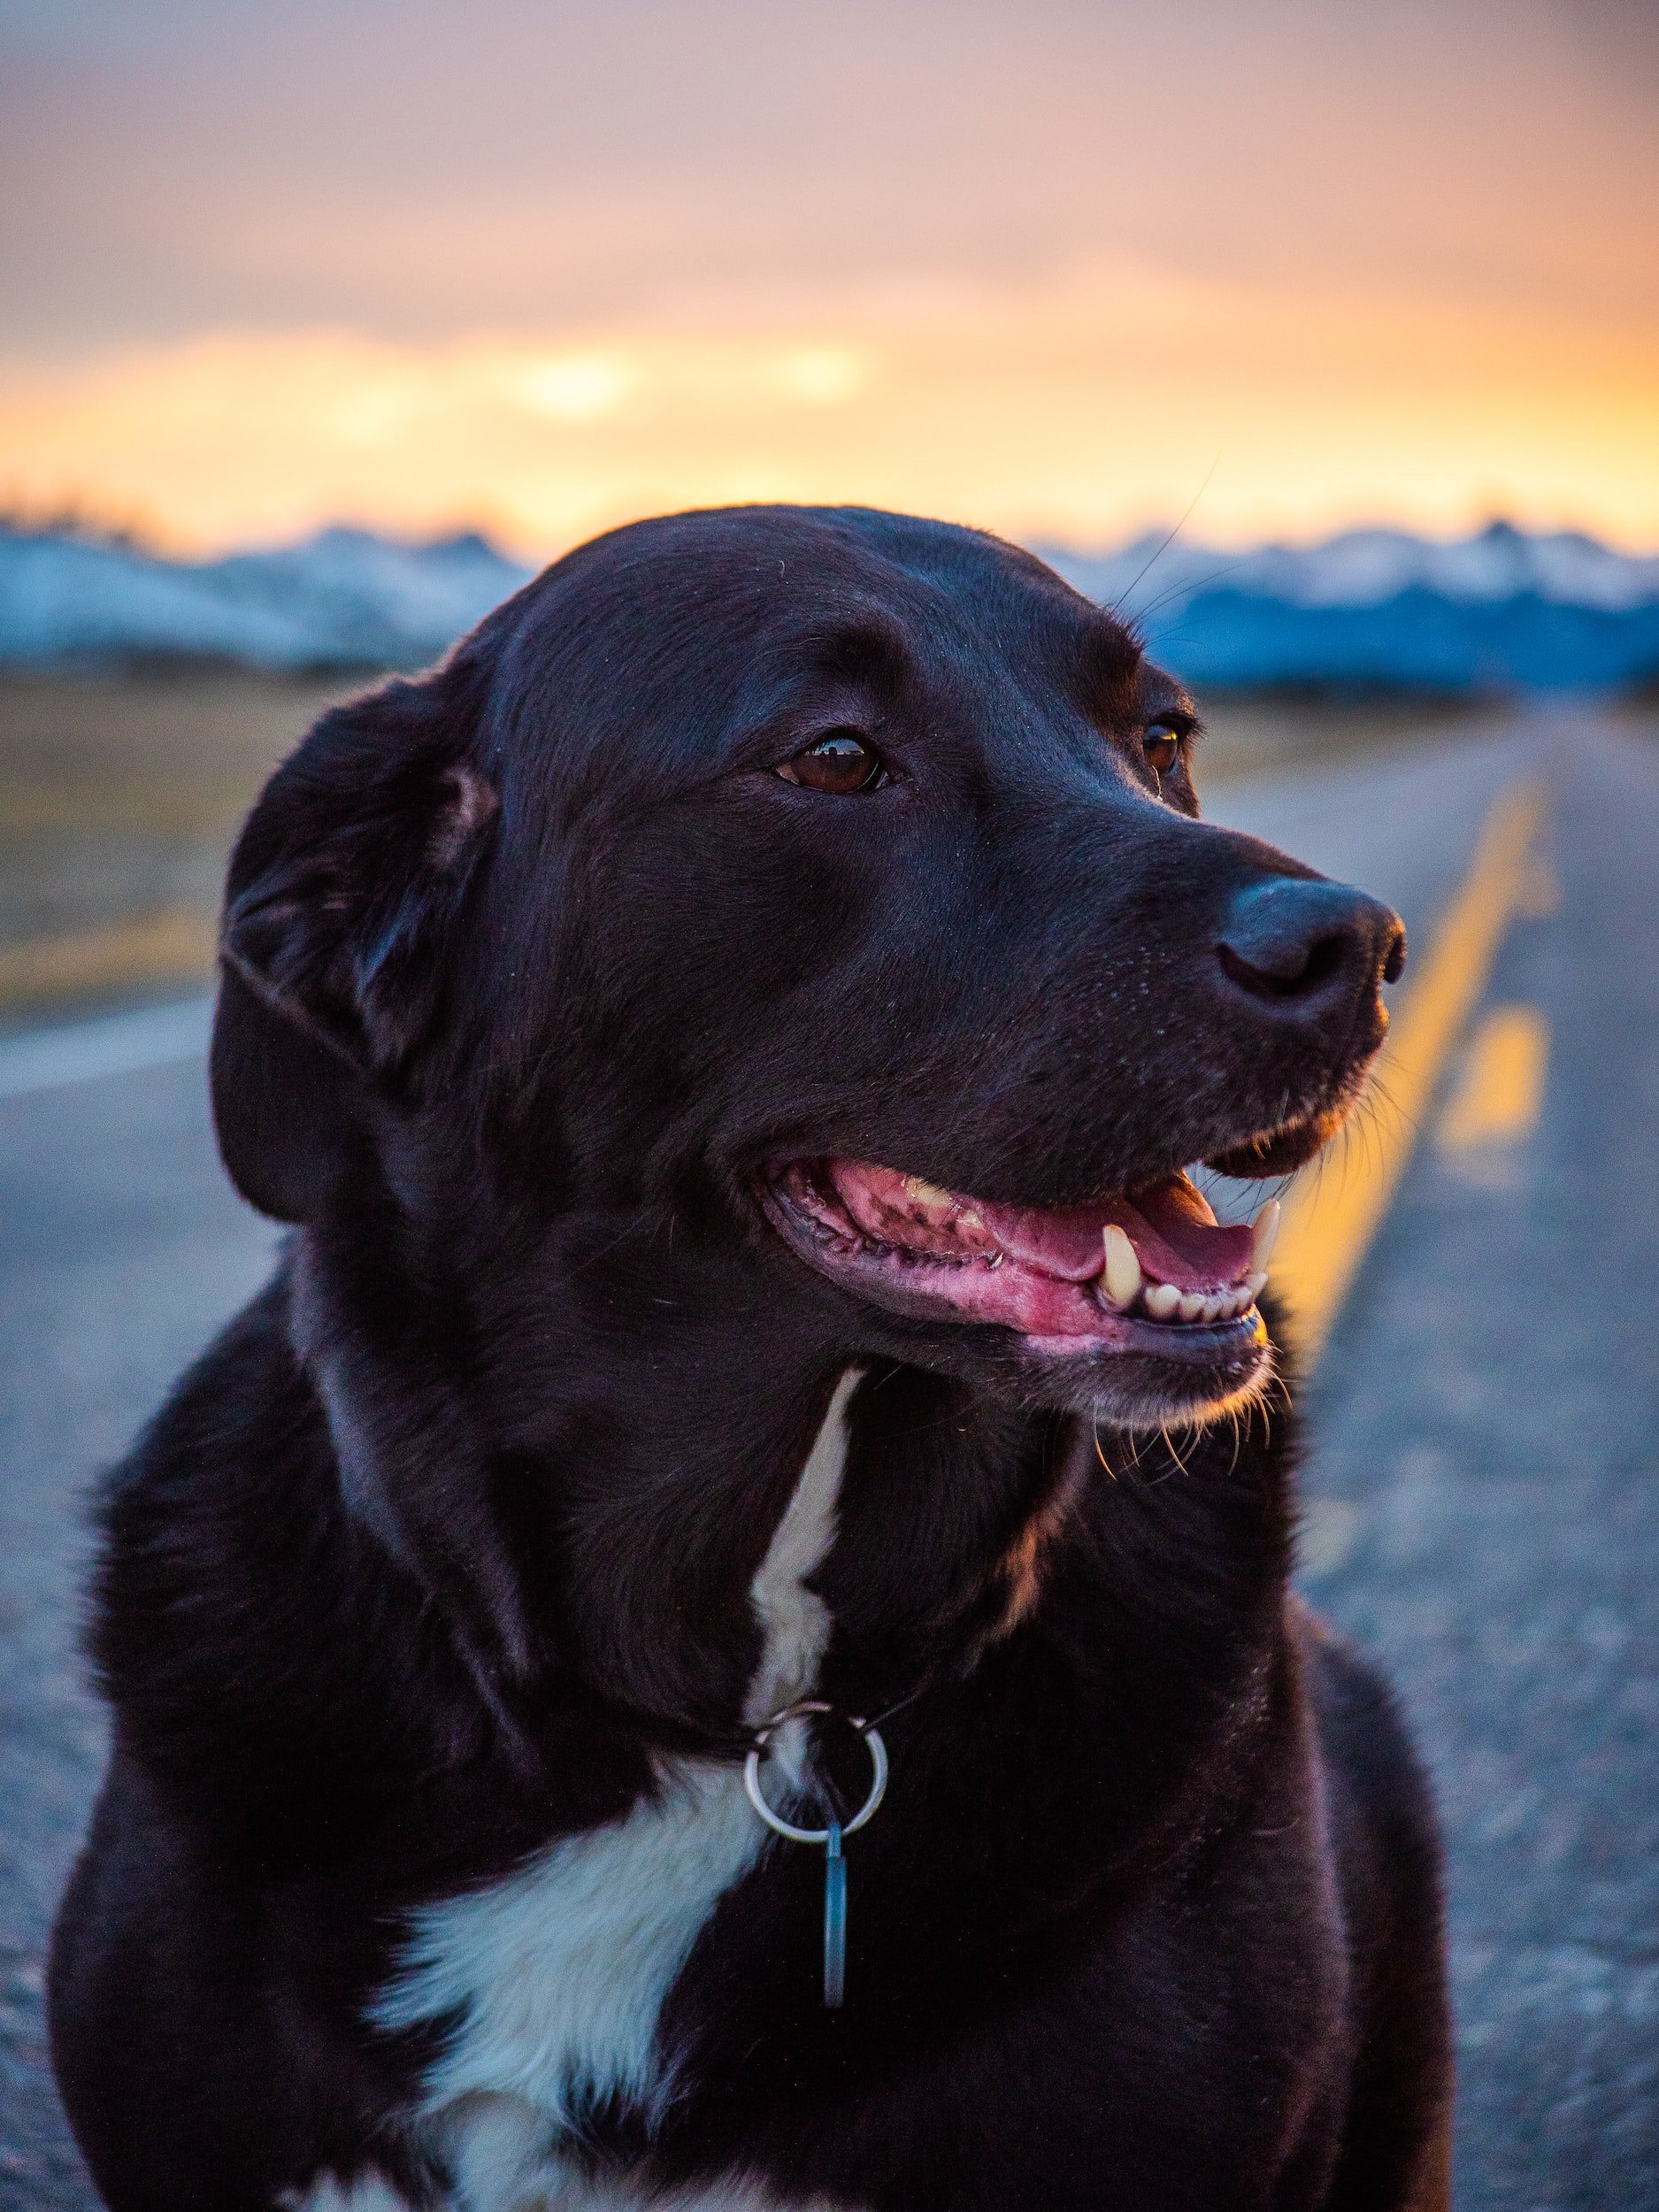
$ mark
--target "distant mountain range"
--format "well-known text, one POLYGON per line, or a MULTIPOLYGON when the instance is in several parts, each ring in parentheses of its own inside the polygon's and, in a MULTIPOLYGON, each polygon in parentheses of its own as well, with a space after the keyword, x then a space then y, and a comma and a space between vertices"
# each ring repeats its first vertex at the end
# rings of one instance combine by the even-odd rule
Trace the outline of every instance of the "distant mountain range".
POLYGON ((1311 548, 1267 547, 1235 555, 1149 536, 1103 559, 1050 549, 1046 556, 1077 588, 1133 621, 1153 653, 1195 685, 1235 689, 1323 687, 1460 692, 1484 689, 1625 689, 1659 678, 1659 557, 1628 557, 1577 533, 1530 534, 1497 521, 1472 537, 1445 543, 1383 528, 1350 531, 1311 548))
POLYGON ((48 532, 0 531, 0 664, 222 662, 277 671, 418 666, 434 657, 531 574, 472 533, 414 545, 335 526, 292 547, 196 564, 171 561, 136 548, 48 532))
MULTIPOLYGON (((1133 621, 1154 654, 1194 683, 1214 688, 1622 689, 1659 679, 1659 557, 1627 557, 1578 534, 1528 534, 1500 521, 1466 540, 1442 543, 1383 528, 1352 531, 1310 548, 1267 547, 1240 555, 1149 536, 1107 556, 1044 548, 1045 556, 1079 589, 1133 621)), ((411 544, 333 527, 294 547, 191 565, 81 535, 0 527, 0 664, 21 668, 217 661, 273 671, 417 666, 434 657, 530 574, 474 534, 411 544)))

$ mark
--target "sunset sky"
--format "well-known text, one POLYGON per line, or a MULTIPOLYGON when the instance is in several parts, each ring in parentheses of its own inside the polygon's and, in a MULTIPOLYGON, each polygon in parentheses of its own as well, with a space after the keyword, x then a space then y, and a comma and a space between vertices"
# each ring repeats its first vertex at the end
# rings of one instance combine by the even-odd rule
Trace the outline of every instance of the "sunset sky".
POLYGON ((1659 12, 1649 0, 1450 0, 1318 6, 1307 0, 0 0, 0 503, 35 514, 67 502, 188 549, 274 540, 339 518, 420 534, 479 522, 519 550, 544 555, 626 515, 732 498, 852 500, 928 511, 1041 539, 1099 544, 1183 514, 1203 539, 1304 538, 1363 518, 1453 531, 1498 512, 1659 546, 1659 12))

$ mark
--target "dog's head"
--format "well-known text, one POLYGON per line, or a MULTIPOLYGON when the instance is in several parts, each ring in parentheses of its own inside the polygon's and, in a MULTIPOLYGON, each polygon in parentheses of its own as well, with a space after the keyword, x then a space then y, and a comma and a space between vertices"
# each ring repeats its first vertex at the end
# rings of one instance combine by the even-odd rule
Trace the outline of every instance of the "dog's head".
POLYGON ((1378 986, 1398 972, 1403 933, 1388 910, 1251 840, 1197 820, 1191 703, 1124 630, 1033 558, 975 532, 870 512, 754 508, 673 518, 622 529, 570 555, 489 618, 437 672, 333 712, 273 780, 241 841, 229 879, 213 1093, 225 1160, 247 1196, 277 1217, 320 1224, 373 1189, 399 1221, 533 1244, 541 1222, 576 1210, 654 1243, 674 1302, 733 1295, 787 1346, 792 1327, 844 1357, 896 1359, 1125 1423, 1202 1417, 1258 1388, 1268 1366, 1249 1231, 1219 1226, 1182 1171, 1196 1160, 1259 1176, 1299 1165, 1340 1122, 1385 1030, 1378 986))

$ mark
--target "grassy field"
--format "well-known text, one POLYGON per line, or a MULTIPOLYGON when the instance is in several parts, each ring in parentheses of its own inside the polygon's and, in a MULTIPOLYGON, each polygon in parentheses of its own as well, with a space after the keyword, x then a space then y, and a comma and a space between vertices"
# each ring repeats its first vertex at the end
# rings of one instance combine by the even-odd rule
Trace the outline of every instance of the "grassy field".
MULTIPOLYGON (((362 687, 360 682, 289 681, 231 672, 99 680, 0 679, 0 1020, 10 1026, 142 993, 198 984, 211 972, 216 910, 227 850, 261 782, 326 704, 362 687)), ((1401 704, 1336 707, 1256 701, 1212 706, 1201 776, 1209 782, 1343 753, 1455 738, 1487 718, 1401 704)))
POLYGON ((167 680, 0 681, 0 1015, 11 1017, 200 979, 211 969, 214 918, 226 856, 238 824, 266 775, 341 687, 228 674, 167 680))

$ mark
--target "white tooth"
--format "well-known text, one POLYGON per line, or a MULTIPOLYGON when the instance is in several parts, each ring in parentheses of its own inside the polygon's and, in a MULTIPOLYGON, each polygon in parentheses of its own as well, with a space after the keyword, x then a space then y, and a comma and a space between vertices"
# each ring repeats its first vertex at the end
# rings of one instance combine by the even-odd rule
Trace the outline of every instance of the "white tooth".
POLYGON ((936 1218, 949 1211, 955 1202, 950 1193, 918 1177, 910 1176, 905 1179, 904 1187, 907 1195, 912 1202, 936 1218))
POLYGON ((1207 1302, 1202 1294, 1190 1292, 1180 1295, 1179 1302, 1182 1322, 1192 1322, 1200 1318, 1203 1312, 1207 1302))
POLYGON ((1169 1319, 1181 1304, 1180 1294, 1175 1286, 1165 1284, 1156 1284, 1145 1291, 1144 1300, 1147 1309, 1157 1319, 1169 1319))
POLYGON ((1142 1270, 1133 1243, 1126 1233, 1115 1224, 1108 1224, 1102 1231, 1104 1262, 1102 1280, 1108 1300, 1121 1311, 1128 1309, 1142 1287, 1142 1270))
POLYGON ((1252 1273, 1246 1278, 1241 1287, 1246 1303, 1253 1303, 1264 1286, 1268 1279, 1265 1271, 1252 1273))
POLYGON ((1225 1293, 1210 1294, 1203 1302, 1202 1318, 1207 1323, 1214 1323, 1231 1313, 1233 1302, 1231 1298, 1225 1293))
POLYGON ((1254 1269, 1264 1271, 1271 1256, 1279 1234, 1282 1209, 1279 1200, 1268 1200, 1252 1223, 1251 1262, 1254 1269))

